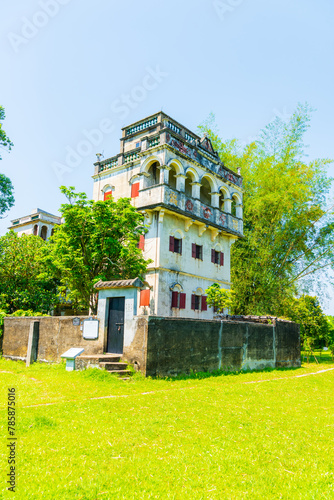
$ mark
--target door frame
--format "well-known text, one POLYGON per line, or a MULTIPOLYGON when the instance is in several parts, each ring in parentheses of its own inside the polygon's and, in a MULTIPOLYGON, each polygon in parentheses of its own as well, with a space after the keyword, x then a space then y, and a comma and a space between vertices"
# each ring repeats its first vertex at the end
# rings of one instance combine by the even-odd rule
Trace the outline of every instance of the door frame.
POLYGON ((110 316, 112 300, 117 299, 123 299, 124 303, 123 314, 123 334, 122 349, 122 353, 116 353, 119 354, 123 354, 124 349, 125 327, 125 303, 126 297, 123 295, 119 295, 121 296, 116 296, 108 297, 107 302, 106 313, 107 311, 107 321, 105 351, 107 354, 108 352, 108 344, 112 344, 112 334, 110 331, 110 341, 109 338, 110 316))

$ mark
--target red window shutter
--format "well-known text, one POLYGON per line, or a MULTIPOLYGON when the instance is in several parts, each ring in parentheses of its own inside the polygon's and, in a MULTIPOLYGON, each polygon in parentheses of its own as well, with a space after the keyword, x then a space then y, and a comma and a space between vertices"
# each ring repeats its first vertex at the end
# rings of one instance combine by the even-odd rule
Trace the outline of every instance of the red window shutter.
POLYGON ((207 296, 202 296, 201 299, 201 310, 203 311, 207 311, 207 296))
POLYGON ((169 251, 174 252, 174 237, 172 236, 170 236, 169 241, 169 251))
POLYGON ((184 293, 180 293, 180 301, 179 308, 181 309, 185 309, 186 305, 186 294, 184 293))
POLYGON ((138 197, 139 195, 139 182, 132 184, 131 189, 131 198, 138 197))
POLYGON ((149 306, 150 304, 150 291, 149 289, 147 290, 141 290, 140 293, 140 306, 149 306))
POLYGON ((140 235, 139 243, 138 244, 138 248, 142 250, 144 250, 145 244, 145 237, 144 235, 140 235))
POLYGON ((191 299, 191 309, 194 310, 195 310, 195 296, 196 295, 192 294, 191 299))
POLYGON ((108 191, 104 193, 104 201, 105 201, 112 198, 112 191, 108 191))
POLYGON ((222 251, 220 254, 220 265, 223 266, 224 264, 224 254, 222 251))
POLYGON ((213 248, 211 251, 211 262, 214 263, 215 263, 215 251, 213 248))
POLYGON ((196 245, 194 242, 192 245, 192 257, 195 258, 196 258, 196 245))
POLYGON ((179 254, 182 255, 182 239, 180 239, 179 242, 179 254))
POLYGON ((174 291, 172 293, 172 303, 171 307, 173 308, 174 306, 175 308, 178 307, 178 292, 174 291))

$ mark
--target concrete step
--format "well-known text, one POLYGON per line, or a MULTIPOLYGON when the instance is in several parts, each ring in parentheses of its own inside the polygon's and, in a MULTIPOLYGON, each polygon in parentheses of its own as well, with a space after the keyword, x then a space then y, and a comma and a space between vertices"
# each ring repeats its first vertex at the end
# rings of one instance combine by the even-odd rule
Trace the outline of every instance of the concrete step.
POLYGON ((93 361, 97 363, 104 362, 119 362, 121 358, 121 354, 117 354, 107 353, 108 354, 104 354, 84 355, 80 355, 80 358, 88 359, 93 361))
POLYGON ((133 373, 129 370, 108 370, 107 369, 108 373, 112 374, 123 375, 131 376, 132 374, 133 373))
POLYGON ((117 362, 111 361, 113 362, 108 361, 104 362, 99 362, 99 365, 104 367, 105 369, 109 371, 113 370, 126 370, 127 366, 127 363, 117 362))

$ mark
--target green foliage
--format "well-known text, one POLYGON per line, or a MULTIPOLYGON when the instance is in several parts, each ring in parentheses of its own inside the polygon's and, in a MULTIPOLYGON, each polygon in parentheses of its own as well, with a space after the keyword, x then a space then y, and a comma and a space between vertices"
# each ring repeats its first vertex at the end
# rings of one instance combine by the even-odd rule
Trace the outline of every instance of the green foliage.
POLYGON ((220 288, 219 284, 215 283, 205 290, 205 292, 207 295, 207 305, 214 307, 217 312, 220 313, 226 308, 231 309, 235 295, 233 290, 228 290, 224 288, 220 288))
POLYGON ((137 248, 140 235, 145 233, 144 216, 135 209, 127 198, 121 198, 116 202, 112 200, 94 202, 88 199, 84 193, 75 193, 73 187, 67 188, 62 185, 61 190, 68 199, 68 203, 61 205, 61 212, 64 218, 64 224, 56 228, 53 236, 50 241, 50 253, 46 252, 46 260, 52 273, 60 278, 63 291, 68 290, 68 298, 83 309, 90 307, 94 314, 97 310, 97 301, 94 285, 98 280, 105 280, 128 279, 143 276, 146 270, 147 262, 143 259, 141 250, 137 248))
POLYGON ((232 247, 231 264, 231 277, 235 293, 234 312, 238 314, 267 314, 281 316, 285 314, 284 305, 295 296, 297 289, 306 291, 323 282, 321 273, 323 269, 333 267, 334 257, 334 226, 333 207, 327 208, 326 201, 332 181, 328 176, 326 171, 331 159, 318 159, 308 163, 304 161, 304 135, 309 126, 311 110, 307 105, 299 105, 288 122, 284 122, 278 117, 261 132, 257 141, 242 148, 236 140, 223 142, 218 136, 213 115, 200 127, 202 132, 206 132, 217 149, 224 164, 233 170, 240 168, 244 184, 244 238, 237 241, 232 247))
MULTIPOLYGON (((9 178, 4 175, 0 173, 0 218, 2 218, 2 215, 10 208, 14 205, 13 186, 9 178)), ((8 137, 2 127, 2 122, 5 118, 5 113, 4 108, 0 105, 0 148, 8 150, 11 150, 13 144, 8 137)), ((2 158, 0 154, 0 161, 2 158)))
POLYGON ((4 236, 0 238, 0 308, 10 314, 19 309, 24 310, 38 310, 42 313, 47 313, 57 304, 58 300, 57 280, 48 273, 48 269, 41 259, 43 249, 48 246, 40 237, 32 235, 23 235, 19 237, 12 230, 4 236))
POLYGON ((326 317, 328 325, 327 348, 328 347, 330 351, 332 356, 334 356, 334 316, 327 315, 326 317))
POLYGON ((21 309, 17 310, 9 316, 16 317, 40 317, 49 316, 48 314, 42 313, 37 311, 37 312, 34 311, 30 309, 26 310, 19 310, 21 309))
POLYGON ((327 318, 323 312, 317 298, 307 295, 305 295, 297 299, 293 298, 286 306, 290 319, 300 324, 301 346, 306 351, 312 351, 317 348, 321 348, 328 345, 330 329, 327 318))

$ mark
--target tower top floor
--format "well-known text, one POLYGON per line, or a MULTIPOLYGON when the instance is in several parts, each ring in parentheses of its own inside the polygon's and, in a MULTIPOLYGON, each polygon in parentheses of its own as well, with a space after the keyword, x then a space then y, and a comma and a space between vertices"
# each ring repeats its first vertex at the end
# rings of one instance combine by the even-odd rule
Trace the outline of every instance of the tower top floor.
POLYGON ((197 163, 214 174, 241 188, 242 186, 242 179, 241 175, 236 173, 224 166, 219 157, 218 153, 214 150, 211 142, 208 137, 200 137, 163 112, 159 112, 122 128, 122 136, 120 140, 120 153, 110 158, 95 163, 95 175, 108 169, 139 160, 141 156, 149 150, 155 147, 164 145, 177 151, 180 155, 193 162, 197 163))
POLYGON ((94 199, 99 200, 108 198, 131 197, 135 206, 140 210, 150 214, 154 212, 170 213, 179 218, 184 218, 187 226, 192 222, 204 229, 211 228, 214 233, 218 231, 236 238, 243 234, 242 213, 242 178, 240 174, 229 169, 223 164, 208 137, 201 138, 162 111, 122 128, 120 143, 120 152, 115 156, 101 160, 100 155, 94 166, 94 199))

